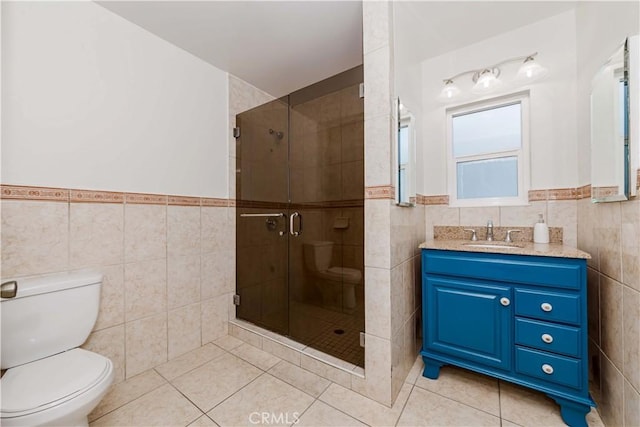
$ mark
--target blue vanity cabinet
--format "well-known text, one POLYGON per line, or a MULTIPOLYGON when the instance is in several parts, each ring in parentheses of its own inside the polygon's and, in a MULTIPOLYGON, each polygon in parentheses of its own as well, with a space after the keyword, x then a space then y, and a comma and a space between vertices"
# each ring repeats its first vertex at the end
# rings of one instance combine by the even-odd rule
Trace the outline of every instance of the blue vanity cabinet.
POLYGON ((559 404, 563 420, 570 426, 586 426, 585 416, 595 404, 589 395, 588 386, 586 294, 586 259, 581 259, 423 249, 422 253, 423 343, 421 354, 425 363, 424 376, 436 380, 441 366, 451 364, 544 392, 559 404))

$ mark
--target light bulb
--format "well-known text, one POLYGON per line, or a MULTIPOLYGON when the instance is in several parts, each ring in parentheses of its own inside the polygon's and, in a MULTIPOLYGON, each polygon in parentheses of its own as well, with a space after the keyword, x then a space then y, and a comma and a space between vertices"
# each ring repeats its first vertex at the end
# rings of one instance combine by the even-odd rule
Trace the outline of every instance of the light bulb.
POLYGON ((477 75, 474 80, 476 82, 472 89, 472 92, 479 94, 490 92, 498 88, 502 83, 497 77, 499 74, 499 69, 495 68, 496 69, 486 69, 479 71, 477 75))
POLYGON ((524 62, 520 67, 517 74, 516 79, 520 81, 532 82, 546 76, 548 70, 540 65, 539 63, 534 60, 533 56, 531 56, 526 58, 524 62))
POLYGON ((445 85, 442 89, 439 98, 442 101, 448 101, 456 97, 460 93, 460 89, 454 84, 452 80, 445 80, 445 85))

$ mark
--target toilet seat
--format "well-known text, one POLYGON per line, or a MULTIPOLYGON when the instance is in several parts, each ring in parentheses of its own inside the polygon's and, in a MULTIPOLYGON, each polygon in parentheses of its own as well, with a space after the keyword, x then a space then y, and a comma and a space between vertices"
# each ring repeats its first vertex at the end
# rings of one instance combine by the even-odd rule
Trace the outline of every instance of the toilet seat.
POLYGON ((360 282, 362 276, 360 270, 351 268, 343 267, 331 267, 327 270, 318 273, 318 276, 325 279, 337 281, 342 281, 346 283, 351 283, 356 284, 360 282))
POLYGON ((101 387, 105 381, 111 382, 113 371, 113 365, 110 360, 98 354, 78 348, 9 369, 0 381, 0 386, 2 398, 1 402, 0 415, 3 420, 27 416, 56 407, 84 394, 90 394, 92 388, 101 387))

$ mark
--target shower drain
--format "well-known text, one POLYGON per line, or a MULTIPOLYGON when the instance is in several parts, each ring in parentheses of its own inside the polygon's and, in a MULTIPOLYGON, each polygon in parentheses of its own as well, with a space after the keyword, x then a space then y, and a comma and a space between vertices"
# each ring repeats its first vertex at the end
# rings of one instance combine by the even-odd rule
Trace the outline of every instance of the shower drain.
POLYGON ((346 332, 342 329, 335 329, 333 332, 338 335, 341 335, 345 333, 346 332))

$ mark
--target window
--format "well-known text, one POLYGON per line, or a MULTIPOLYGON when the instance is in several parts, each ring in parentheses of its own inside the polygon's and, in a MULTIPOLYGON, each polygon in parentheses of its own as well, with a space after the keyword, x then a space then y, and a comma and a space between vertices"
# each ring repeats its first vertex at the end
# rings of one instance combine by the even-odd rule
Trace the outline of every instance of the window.
POLYGON ((447 134, 449 158, 449 189, 451 204, 457 206, 479 206, 528 204, 528 96, 520 95, 497 99, 447 110, 447 134))

